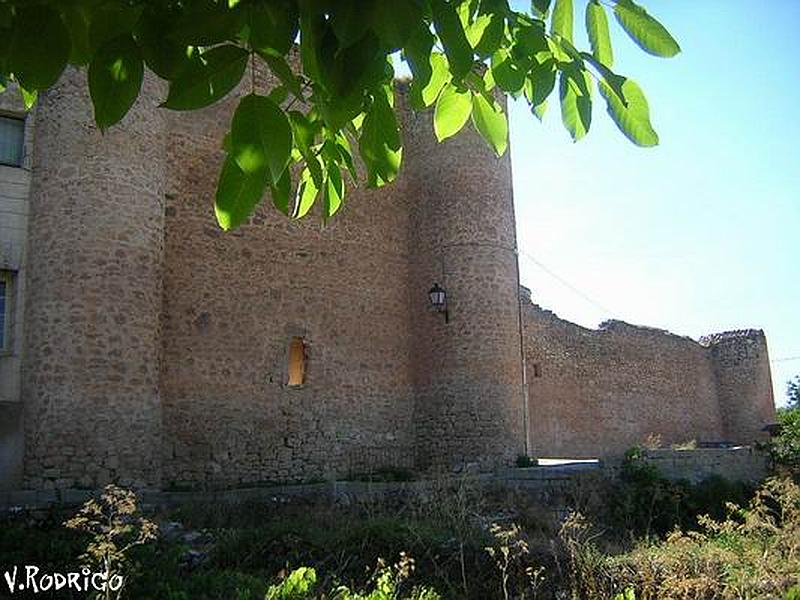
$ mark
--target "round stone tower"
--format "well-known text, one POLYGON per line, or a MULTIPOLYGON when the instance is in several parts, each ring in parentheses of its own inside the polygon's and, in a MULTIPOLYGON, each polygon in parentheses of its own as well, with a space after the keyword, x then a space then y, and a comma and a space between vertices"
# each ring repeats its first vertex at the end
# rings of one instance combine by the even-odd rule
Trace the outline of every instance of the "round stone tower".
POLYGON ((161 455, 161 408, 158 387, 164 214, 165 150, 165 117, 156 107, 163 91, 155 79, 146 75, 140 98, 125 119, 103 135, 96 129, 84 71, 69 69, 54 87, 41 95, 36 111, 32 185, 31 189, 26 310, 26 338, 22 388, 26 442, 26 483, 33 488, 58 488, 101 485, 109 481, 140 487, 159 486, 161 455))
POLYGON ((766 338, 762 330, 746 329, 710 335, 701 339, 702 344, 708 346, 715 375, 723 427, 723 434, 726 440, 740 444, 746 444, 769 438, 764 427, 775 422, 775 410, 770 367, 766 338))
POLYGON ((457 137, 438 144, 433 131, 431 111, 423 113, 404 111, 404 166, 411 210, 410 261, 411 275, 410 304, 413 339, 417 465, 422 468, 479 468, 483 470, 510 464, 524 449, 524 404, 515 226, 509 151, 499 160, 469 124, 457 137), (436 283, 446 291, 446 313, 433 310, 427 291, 436 283))

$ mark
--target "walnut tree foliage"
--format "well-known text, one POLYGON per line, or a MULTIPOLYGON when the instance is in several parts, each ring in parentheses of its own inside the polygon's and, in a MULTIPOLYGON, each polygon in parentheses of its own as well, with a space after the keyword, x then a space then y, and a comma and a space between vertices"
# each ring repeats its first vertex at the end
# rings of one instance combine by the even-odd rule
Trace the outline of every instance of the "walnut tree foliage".
POLYGON ((226 230, 242 224, 268 191, 276 208, 291 218, 304 217, 317 202, 326 220, 340 209, 347 191, 346 178, 359 181, 358 158, 363 163, 367 187, 380 187, 396 179, 402 160, 402 140, 394 105, 394 64, 404 60, 410 69, 409 100, 415 110, 434 107, 434 131, 440 141, 458 133, 469 119, 498 156, 507 150, 508 124, 495 90, 526 99, 533 114, 541 119, 551 95, 557 96, 564 125, 576 142, 590 130, 594 86, 621 132, 640 147, 658 144, 644 93, 634 81, 615 72, 608 13, 612 13, 622 30, 647 53, 671 58, 681 50, 669 32, 642 7, 630 0, 565 0, 533 0, 528 11, 514 10, 503 0, 0 0, 0 91, 10 79, 17 82, 29 107, 38 93, 54 85, 68 64, 86 67, 96 123, 102 131, 121 121, 137 99, 146 67, 170 84, 162 107, 182 111, 197 110, 219 101, 244 79, 251 92, 240 99, 223 144, 226 154, 217 185, 215 209, 219 224, 226 230), (256 62, 270 71, 280 83, 267 94, 256 93, 256 62), (582 51, 573 45, 574 22, 582 11, 591 48, 582 51))

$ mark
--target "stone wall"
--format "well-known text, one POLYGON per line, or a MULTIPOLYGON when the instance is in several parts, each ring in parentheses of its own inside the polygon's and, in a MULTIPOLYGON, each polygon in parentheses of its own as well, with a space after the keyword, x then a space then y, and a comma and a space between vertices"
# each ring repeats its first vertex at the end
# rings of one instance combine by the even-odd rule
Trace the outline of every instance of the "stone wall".
MULTIPOLYGON (((769 414, 767 346, 759 340, 718 346, 614 321, 593 332, 568 323, 531 305, 520 308, 510 157, 496 158, 470 126, 459 136, 438 145, 432 130, 432 114, 401 110, 405 163, 398 181, 383 190, 352 189, 344 209, 327 225, 316 211, 302 221, 288 220, 266 201, 242 228, 225 234, 213 216, 213 196, 222 156, 221 142, 242 89, 208 109, 188 114, 157 109, 165 87, 147 74, 141 98, 126 119, 103 135, 94 127, 84 73, 69 69, 56 86, 41 95, 36 117, 29 210, 29 250, 19 265, 28 265, 25 281, 21 384, 22 410, 1 412, 0 442, 19 454, 21 422, 25 431, 25 485, 37 490, 95 487, 109 481, 149 488, 219 488, 347 476, 384 467, 487 470, 509 465, 525 449, 526 407, 531 454, 589 456, 618 453, 652 433, 661 433, 664 443, 750 436, 769 414), (289 346, 298 337, 305 343, 306 379, 302 385, 288 385, 289 346), (445 287, 448 299, 448 316, 431 310, 426 292, 435 282, 445 287), (523 375, 529 380, 527 408, 523 375)), ((273 82, 258 72, 259 88, 267 89, 273 82)))
POLYGON ((510 154, 497 158, 470 125, 457 136, 438 145, 433 132, 431 112, 406 115, 405 134, 406 169, 410 173, 408 194, 412 207, 412 312, 416 413, 415 428, 418 466, 450 468, 472 463, 483 469, 510 463, 524 450, 524 416, 516 244, 510 154), (436 282, 447 292, 447 316, 425 309, 425 293, 436 282))
POLYGON ((535 456, 589 457, 621 455, 628 447, 643 443, 648 436, 657 435, 665 445, 694 440, 701 443, 731 442, 748 443, 762 436, 761 428, 775 418, 764 335, 739 337, 735 352, 717 345, 716 339, 701 343, 660 330, 634 326, 618 321, 608 321, 595 330, 587 329, 560 319, 554 314, 526 302, 524 316, 529 412, 530 453, 535 456))
POLYGON ((756 484, 766 478, 769 472, 769 456, 767 452, 757 450, 750 446, 742 446, 731 448, 720 449, 712 448, 701 448, 688 450, 657 449, 644 451, 643 458, 647 463, 657 468, 660 474, 671 480, 687 480, 693 483, 698 483, 713 476, 722 477, 731 481, 739 481, 756 484))
POLYGON ((164 409, 165 486, 226 486, 268 481, 292 481, 339 476, 386 467, 411 467, 413 462, 413 401, 409 299, 409 208, 405 192, 410 174, 406 169, 398 182, 382 190, 351 189, 344 207, 328 225, 323 224, 318 209, 301 221, 289 220, 272 206, 268 196, 247 224, 229 234, 220 230, 213 215, 213 196, 222 156, 220 143, 229 125, 235 97, 195 114, 168 113, 168 176, 164 285, 162 386, 164 409), (306 380, 302 386, 288 386, 288 349, 293 337, 304 338, 307 357, 306 380))
POLYGON ((708 347, 714 371, 721 409, 723 429, 727 439, 744 444, 757 440, 766 441, 769 436, 764 430, 764 426, 775 421, 775 412, 769 359, 765 334, 760 330, 740 330, 703 337, 700 342, 708 347))
POLYGON ((29 241, 22 394, 26 440, 25 470, 27 486, 38 488, 101 485, 110 480, 141 487, 160 486, 161 415, 158 382, 163 238, 164 156, 165 118, 155 107, 163 89, 151 76, 145 79, 141 97, 122 123, 103 134, 94 126, 85 72, 69 69, 57 84, 38 98, 30 204, 29 241))

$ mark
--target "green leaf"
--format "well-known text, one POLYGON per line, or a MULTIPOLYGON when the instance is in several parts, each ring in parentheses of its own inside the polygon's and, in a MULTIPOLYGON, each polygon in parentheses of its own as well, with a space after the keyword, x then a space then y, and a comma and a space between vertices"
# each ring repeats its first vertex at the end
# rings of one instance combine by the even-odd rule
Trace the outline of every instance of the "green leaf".
POLYGON ((214 210, 218 222, 221 228, 226 231, 237 227, 246 221, 263 196, 268 180, 266 170, 248 175, 241 170, 232 156, 227 156, 221 171, 216 193, 214 210))
POLYGON ((407 42, 402 55, 408 64, 413 77, 410 84, 409 93, 412 106, 418 109, 425 107, 422 92, 429 84, 433 75, 433 67, 432 50, 435 39, 429 29, 424 24, 417 27, 407 42))
POLYGON ((508 143, 508 124, 502 108, 490 95, 491 103, 483 94, 473 94, 472 101, 472 121, 476 128, 498 156, 502 156, 506 151, 508 143))
POLYGON ((609 67, 613 66, 613 53, 612 49, 607 16, 603 7, 597 0, 592 0, 587 4, 586 15, 586 28, 593 54, 598 61, 609 67))
POLYGON ((523 88, 526 74, 524 70, 507 49, 501 48, 492 56, 491 65, 492 76, 494 81, 502 90, 513 94, 518 92, 523 88))
POLYGON ((547 16, 549 11, 551 0, 531 0, 531 12, 540 18, 545 19, 547 16))
POLYGON ((574 11, 573 0, 555 0, 552 17, 551 26, 552 33, 557 34, 564 38, 571 43, 573 39, 573 27, 574 11))
POLYGON ((351 179, 354 183, 358 180, 358 175, 354 165, 351 147, 345 133, 339 132, 336 136, 336 146, 343 161, 351 177, 351 179))
POLYGON ((280 107, 267 97, 251 94, 242 98, 233 116, 231 132, 231 155, 241 170, 248 175, 267 169, 272 181, 278 181, 289 163, 293 141, 292 130, 287 117, 280 107))
POLYGON ((338 166, 334 164, 328 165, 324 204, 323 217, 326 221, 336 214, 342 205, 345 194, 345 186, 338 166))
POLYGON ((173 41, 169 34, 172 24, 171 16, 155 10, 148 10, 143 13, 135 29, 134 34, 137 40, 146 65, 161 78, 168 80, 174 79, 186 68, 190 65, 193 56, 197 51, 193 48, 173 41))
POLYGON ((525 96, 531 106, 532 113, 540 120, 542 119, 547 105, 547 99, 552 92, 555 86, 556 76, 556 72, 551 61, 540 65, 538 65, 529 72, 524 89, 525 96))
POLYGON ((386 63, 386 54, 380 48, 378 38, 370 31, 355 43, 337 52, 333 55, 322 57, 319 63, 328 86, 332 93, 331 103, 360 106, 364 88, 371 88, 384 78, 386 63))
POLYGON ((144 66, 138 46, 131 35, 127 34, 106 42, 95 54, 89 66, 88 75, 88 85, 94 109, 95 122, 102 131, 120 121, 127 113, 139 95, 144 73, 144 66))
POLYGON ((248 5, 248 21, 250 29, 249 41, 252 48, 256 51, 277 56, 282 56, 288 53, 292 46, 297 35, 299 27, 297 3, 290 0, 269 0, 271 1, 248 5))
POLYGON ((422 10, 417 0, 391 0, 374 2, 371 22, 373 31, 378 35, 383 46, 393 51, 405 46, 416 26, 422 21, 422 10))
POLYGON ((290 91, 298 98, 302 96, 301 82, 295 74, 283 56, 277 56, 270 54, 259 52, 259 56, 266 62, 272 72, 286 87, 290 91))
POLYGON ((505 33, 505 13, 509 8, 503 0, 481 0, 479 10, 473 23, 467 27, 467 36, 469 42, 481 58, 488 58, 502 45, 505 33))
POLYGON ((396 114, 390 102, 392 91, 391 86, 387 86, 376 94, 372 105, 364 119, 359 140, 359 150, 367 170, 367 186, 372 187, 380 187, 394 180, 399 170, 402 158, 402 146, 399 127, 396 118, 396 114))
POLYGON ((240 4, 230 8, 228 2, 219 2, 212 0, 194 0, 183 4, 185 10, 176 18, 170 37, 176 43, 186 46, 212 46, 227 41, 234 40, 241 31, 245 24, 245 14, 240 4))
POLYGON ((245 49, 231 45, 221 45, 204 52, 198 57, 174 80, 170 83, 169 94, 163 106, 176 110, 193 110, 207 106, 219 100, 234 88, 241 79, 248 61, 249 54, 245 49))
POLYGON ((432 73, 431 77, 427 85, 422 89, 420 93, 422 105, 425 107, 429 107, 435 102, 444 86, 449 82, 451 78, 446 57, 439 53, 434 52, 430 56, 430 62, 432 73))
POLYGON ((47 5, 30 5, 18 9, 12 28, 12 32, 7 57, 7 67, 21 85, 29 90, 44 90, 55 84, 66 66, 71 53, 71 42, 69 32, 57 11, 47 5))
POLYGON ((661 57, 672 57, 679 53, 681 49, 677 42, 665 28, 642 7, 636 4, 631 0, 619 0, 614 8, 615 15, 619 23, 632 39, 644 50, 653 55, 661 57))
POLYGON ((452 3, 445 0, 431 0, 434 26, 443 46, 449 62, 451 73, 456 80, 460 80, 473 68, 473 51, 466 37, 462 23, 452 3))
POLYGON ((531 59, 538 63, 543 62, 552 55, 549 48, 544 22, 534 22, 530 24, 523 21, 518 24, 514 31, 515 42, 512 49, 513 55, 521 63, 530 63, 531 59))
POLYGON ((63 18, 70 35, 71 47, 69 62, 74 65, 86 65, 91 60, 92 50, 90 43, 90 13, 87 6, 83 3, 76 0, 71 2, 64 2, 61 8, 63 18))
POLYGON ((37 100, 38 96, 38 90, 29 91, 21 86, 19 87, 23 100, 23 104, 26 111, 29 111, 35 104, 37 100))
POLYGON ((339 43, 339 48, 346 48, 360 40, 369 30, 370 20, 370 14, 365 14, 370 9, 365 7, 363 2, 356 0, 337 0, 330 8, 328 19, 339 43))
POLYGON ((321 124, 317 121, 312 121, 307 117, 298 111, 290 111, 289 116, 294 138, 294 142, 297 150, 306 162, 307 166, 315 180, 317 187, 321 187, 323 183, 323 174, 312 146, 314 145, 315 139, 321 128, 321 124))
POLYGON ((289 205, 289 201, 291 190, 291 179, 290 170, 286 169, 276 184, 270 184, 270 191, 274 206, 282 213, 286 216, 290 216, 289 205))
POLYGON ((643 91, 633 80, 617 76, 622 81, 621 85, 611 86, 605 79, 598 82, 599 91, 606 101, 608 112, 618 127, 634 144, 644 147, 650 147, 658 145, 660 139, 650 123, 649 106, 643 91), (624 97, 620 98, 616 90, 620 88, 624 97))
POLYGON ((141 5, 137 6, 124 2, 104 2, 92 9, 89 30, 89 40, 91 53, 95 52, 108 41, 126 34, 133 32, 141 16, 144 7, 141 5))
POLYGON ((298 187, 293 218, 298 219, 303 218, 309 212, 316 200, 319 190, 318 186, 308 169, 304 169, 302 173, 300 182, 298 187))
POLYGON ((437 101, 434 113, 434 131, 439 142, 444 140, 458 133, 469 119, 472 109, 471 95, 468 91, 460 90, 452 84, 447 84, 442 91, 437 101))
POLYGON ((589 75, 578 67, 562 71, 559 79, 562 120, 565 127, 571 135, 574 141, 578 141, 585 136, 589 129, 591 123, 592 109, 589 75))

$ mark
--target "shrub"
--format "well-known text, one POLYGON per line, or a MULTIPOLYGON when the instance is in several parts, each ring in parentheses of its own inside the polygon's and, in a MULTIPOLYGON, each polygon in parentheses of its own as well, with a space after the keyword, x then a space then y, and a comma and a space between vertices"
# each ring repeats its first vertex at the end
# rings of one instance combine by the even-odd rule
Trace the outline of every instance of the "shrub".
POLYGON ((319 587, 316 570, 309 567, 301 567, 293 571, 280 582, 269 587, 265 600, 313 600, 319 598, 333 598, 337 600, 440 600, 440 596, 432 589, 427 587, 413 587, 404 593, 403 589, 414 570, 414 560, 402 552, 399 561, 393 565, 387 565, 381 559, 371 581, 371 589, 360 591, 352 591, 348 586, 337 586, 329 592, 319 587))
POLYGON ((590 514, 595 520, 605 522, 619 531, 627 532, 633 537, 663 537, 675 528, 692 529, 698 527, 697 517, 706 514, 718 519, 726 517, 726 503, 746 504, 753 495, 754 489, 743 482, 733 482, 720 476, 712 476, 696 484, 683 480, 674 481, 666 479, 655 466, 646 462, 642 449, 634 448, 626 453, 618 481, 606 486, 604 492, 605 500, 602 504, 602 514, 590 514))
POLYGON ((519 454, 516 459, 515 463, 517 468, 526 468, 538 465, 537 464, 537 460, 530 457, 524 454, 519 454))
POLYGON ((708 517, 700 519, 701 531, 675 531, 663 542, 642 544, 632 552, 606 561, 605 566, 610 587, 618 588, 635 587, 637 598, 679 599, 684 600, 715 598, 722 600, 745 598, 784 598, 791 588, 800 582, 800 488, 790 480, 774 478, 765 482, 745 509, 731 504, 727 518, 718 521, 708 517))
POLYGON ((778 409, 777 418, 780 425, 780 432, 773 440, 771 446, 771 454, 775 463, 790 470, 796 474, 800 471, 800 407, 778 409))
POLYGON ((77 514, 63 524, 68 528, 87 533, 91 538, 81 559, 86 565, 104 574, 104 592, 102 596, 107 600, 121 597, 126 578, 132 567, 131 550, 157 538, 158 528, 154 523, 140 514, 135 493, 112 485, 107 485, 99 499, 92 499, 86 502, 77 514))

